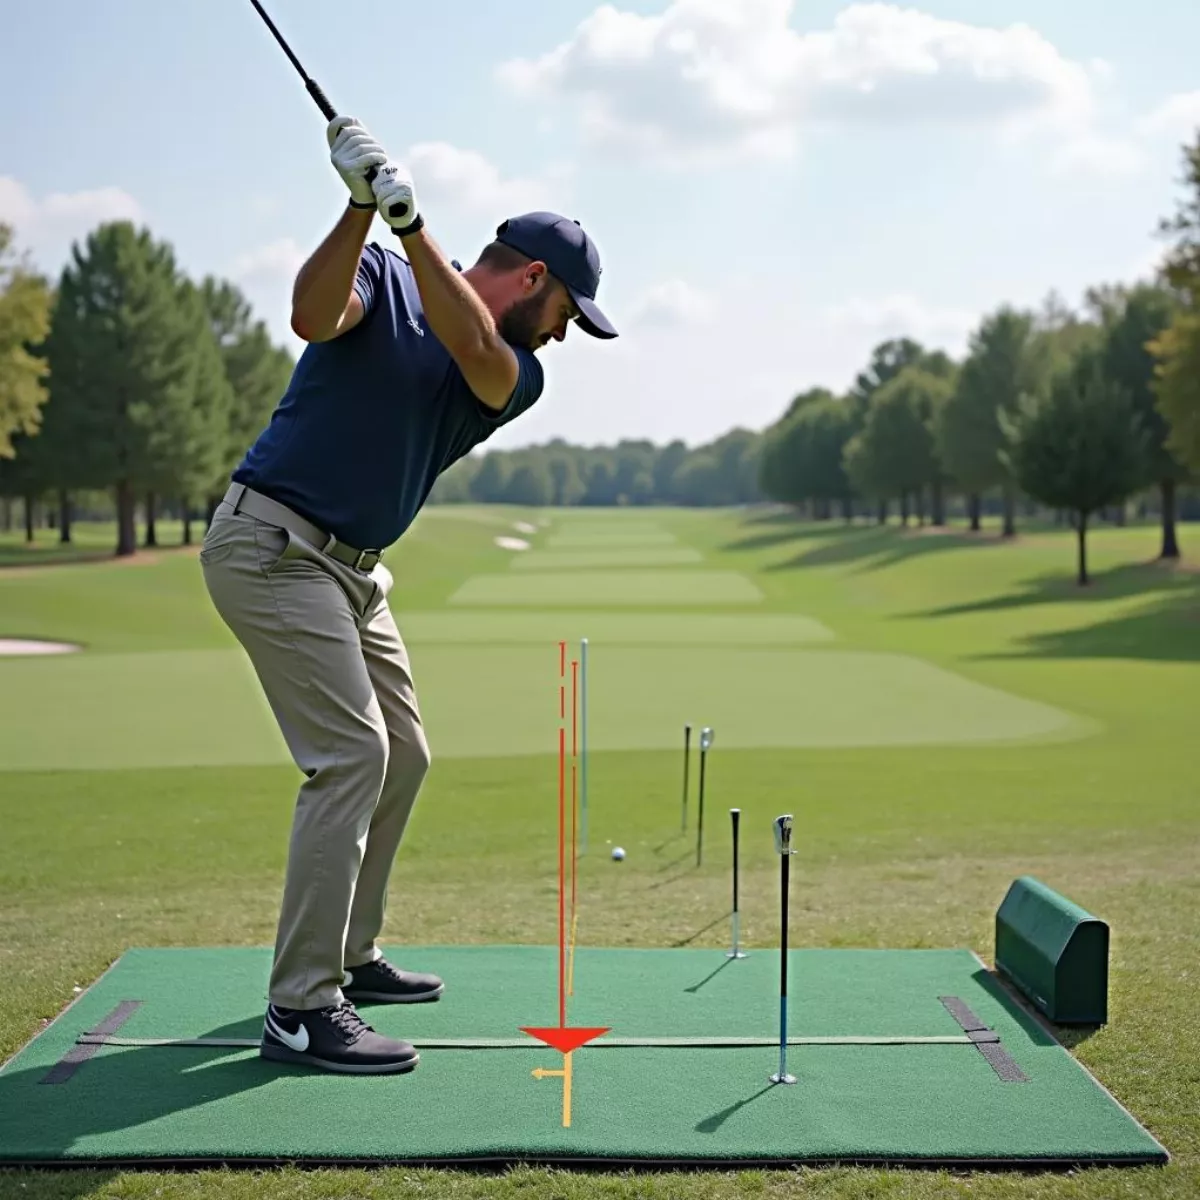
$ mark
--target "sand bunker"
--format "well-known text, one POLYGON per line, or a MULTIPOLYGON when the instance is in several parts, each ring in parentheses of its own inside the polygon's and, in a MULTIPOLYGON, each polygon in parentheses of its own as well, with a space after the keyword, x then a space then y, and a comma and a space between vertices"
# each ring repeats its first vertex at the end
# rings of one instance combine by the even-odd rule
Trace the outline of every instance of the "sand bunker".
POLYGON ((25 656, 72 653, 78 651, 79 647, 71 644, 40 640, 5 638, 0 638, 0 656, 25 656))
POLYGON ((531 544, 527 541, 520 539, 500 536, 494 539, 496 545, 503 549, 515 551, 521 551, 528 550, 531 544))
POLYGON ((517 531, 517 532, 529 535, 537 533, 537 527, 527 522, 517 522, 514 527, 517 531))

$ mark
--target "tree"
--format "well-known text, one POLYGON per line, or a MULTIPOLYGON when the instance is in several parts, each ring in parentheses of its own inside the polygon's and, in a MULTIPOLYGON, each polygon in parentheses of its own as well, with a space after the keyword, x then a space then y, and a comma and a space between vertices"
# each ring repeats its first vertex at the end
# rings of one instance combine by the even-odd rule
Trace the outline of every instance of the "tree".
POLYGON ((1185 306, 1193 311, 1200 310, 1200 130, 1192 144, 1183 148, 1184 173, 1181 182, 1187 190, 1186 198, 1180 203, 1174 215, 1160 222, 1160 233, 1172 237, 1174 244, 1166 256, 1162 273, 1167 284, 1178 293, 1185 306))
POLYGON ((509 475, 509 468, 507 460, 503 454, 494 451, 483 455, 480 465, 471 482, 471 498, 477 502, 486 503, 502 503, 509 475))
POLYGON ((834 394, 824 387, 815 387, 795 396, 780 420, 781 423, 797 415, 803 410, 810 406, 829 402, 835 399, 834 394))
POLYGON ((214 478, 227 462, 232 416, 235 405, 234 392, 226 373, 225 360, 209 319, 208 309, 202 291, 188 280, 180 280, 176 298, 172 376, 168 402, 156 407, 150 436, 152 463, 146 501, 147 519, 147 544, 153 544, 152 521, 157 496, 176 498, 184 514, 184 543, 191 543, 190 513, 195 503, 206 498, 214 478))
POLYGON ((678 494, 675 484, 675 476, 686 461, 689 453, 686 445, 682 440, 676 439, 663 448, 657 456, 653 470, 654 494, 659 503, 670 503, 677 499, 678 494))
POLYGON ((675 475, 675 484, 681 504, 697 506, 721 503, 717 498, 721 493, 721 465, 717 455, 707 449, 701 449, 691 454, 675 475))
POLYGON ((1170 428, 1164 445, 1182 465, 1200 472, 1200 130, 1191 144, 1183 148, 1184 173, 1181 182, 1187 191, 1175 214, 1160 223, 1160 232, 1171 237, 1174 244, 1166 255, 1162 275, 1179 300, 1180 308, 1170 325, 1152 342, 1151 353, 1156 359, 1154 389, 1157 410, 1170 428))
POLYGON ((504 490, 504 499, 506 503, 527 507, 544 507, 550 500, 552 484, 545 462, 539 458, 521 463, 512 473, 504 490))
POLYGON ((1154 390, 1158 409, 1169 429, 1165 445, 1177 460, 1194 471, 1200 472, 1200 312, 1184 312, 1177 314, 1173 322, 1150 346, 1156 361, 1154 390))
POLYGON ((810 499, 820 506, 840 502, 845 516, 849 517, 853 490, 843 464, 845 449, 854 429, 854 419, 848 404, 829 397, 802 408, 773 428, 765 438, 760 460, 759 489, 776 502, 797 505, 810 499))
POLYGON ((938 454, 948 474, 971 498, 972 530, 979 530, 979 496, 999 486, 1004 494, 1004 536, 1015 534, 1015 484, 1001 454, 1004 444, 1002 417, 1015 411, 1023 394, 1038 394, 1041 385, 1031 347, 1034 330, 1034 316, 1005 306, 985 318, 971 338, 968 356, 958 372, 956 382, 934 423, 938 454))
POLYGON ((560 440, 554 446, 550 453, 549 468, 551 483, 551 504, 561 507, 577 504, 584 493, 584 485, 580 472, 578 463, 570 448, 560 440))
POLYGON ((189 443, 196 437, 197 408, 196 355, 201 352, 197 340, 198 308, 190 303, 170 247, 128 222, 112 222, 94 229, 82 247, 76 243, 63 273, 47 346, 51 372, 51 402, 73 445, 86 448, 86 454, 62 466, 73 486, 114 489, 118 520, 117 555, 136 552, 135 498, 183 478, 189 443))
POLYGON ((921 344, 909 338, 886 340, 876 346, 865 370, 859 373, 848 395, 848 401, 860 427, 865 420, 871 399, 877 391, 907 367, 921 364, 929 354, 921 344))
POLYGON ((1078 543, 1078 584, 1088 584, 1086 541, 1089 516, 1099 509, 1123 501, 1137 489, 1144 477, 1149 441, 1136 405, 1127 390, 1104 374, 1102 353, 1093 349, 1081 353, 1072 366, 1058 374, 1045 395, 1025 394, 1014 412, 1004 412, 1000 417, 1009 445, 1001 453, 1022 490, 1051 507, 1074 512, 1078 543))
POLYGON ((15 455, 12 440, 13 434, 33 435, 40 426, 40 411, 48 396, 46 384, 47 366, 37 350, 49 332, 53 295, 48 281, 32 269, 26 256, 18 256, 14 249, 14 232, 11 226, 0 224, 0 459, 12 459, 15 455))
POLYGON ((919 516, 924 522, 924 489, 936 486, 942 474, 932 429, 934 414, 945 402, 950 386, 949 381, 915 364, 904 369, 876 391, 871 400, 864 425, 859 435, 862 443, 847 469, 851 479, 863 490, 878 497, 900 496, 903 523, 907 524, 911 498, 916 497, 919 516))
POLYGON ((1155 381, 1157 363, 1151 347, 1172 322, 1177 306, 1172 294, 1160 286, 1142 284, 1132 288, 1115 288, 1096 298, 1104 332, 1100 362, 1106 377, 1125 389, 1136 407, 1150 443, 1147 459, 1147 476, 1142 484, 1158 486, 1161 496, 1162 539, 1160 557, 1164 559, 1178 559, 1180 555, 1176 529, 1176 489, 1187 477, 1187 471, 1166 445, 1170 430, 1167 420, 1158 408, 1155 381))

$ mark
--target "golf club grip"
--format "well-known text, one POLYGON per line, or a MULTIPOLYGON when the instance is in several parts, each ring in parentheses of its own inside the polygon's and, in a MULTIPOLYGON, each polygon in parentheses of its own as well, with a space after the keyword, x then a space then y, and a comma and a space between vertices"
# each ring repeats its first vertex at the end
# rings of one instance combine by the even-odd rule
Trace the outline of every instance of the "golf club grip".
POLYGON ((788 935, 788 902, 790 866, 790 857, 785 853, 781 859, 781 979, 780 987, 782 999, 787 997, 788 935))
POLYGON ((734 912, 738 912, 739 888, 739 880, 738 876, 739 870, 739 811, 735 809, 731 811, 732 833, 733 867, 732 878, 732 899, 734 912))
POLYGON ((337 115, 336 111, 315 80, 308 77, 305 81, 306 87, 327 120, 332 121, 337 115))

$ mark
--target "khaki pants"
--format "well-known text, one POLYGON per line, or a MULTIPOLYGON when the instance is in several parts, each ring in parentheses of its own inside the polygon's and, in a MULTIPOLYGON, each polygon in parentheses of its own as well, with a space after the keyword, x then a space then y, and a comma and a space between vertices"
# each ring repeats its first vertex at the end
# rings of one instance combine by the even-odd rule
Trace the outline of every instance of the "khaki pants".
POLYGON ((296 803, 269 992, 270 1001, 285 1008, 310 1009, 340 1002, 344 967, 359 966, 380 956, 376 944, 384 920, 388 880, 401 839, 430 762, 406 650, 386 601, 393 577, 381 562, 368 574, 341 564, 290 532, 221 503, 217 508, 199 554, 205 582, 217 611, 245 649, 298 768, 305 774, 296 803))

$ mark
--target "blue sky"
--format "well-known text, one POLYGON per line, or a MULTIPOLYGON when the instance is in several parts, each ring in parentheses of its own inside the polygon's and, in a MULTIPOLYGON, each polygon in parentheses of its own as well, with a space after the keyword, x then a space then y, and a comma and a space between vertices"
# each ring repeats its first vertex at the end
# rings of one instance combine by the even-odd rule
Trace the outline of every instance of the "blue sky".
MULTIPOLYGON (((906 334, 959 354, 978 319, 1003 302, 1035 306, 1053 289, 1075 304, 1089 284, 1136 279, 1162 250, 1154 227, 1175 205, 1181 148, 1200 128, 1200 4, 1159 0, 1151 23, 1122 6, 1067 0, 922 3, 916 6, 775 0, 669 0, 403 4, 356 0, 345 18, 315 0, 270 0, 266 8, 336 107, 359 117, 392 154, 410 164, 431 231, 447 253, 469 262, 506 214, 546 206, 582 220, 602 249, 601 301, 624 334, 616 343, 598 343, 577 332, 543 352, 549 389, 538 405, 488 444, 509 447, 559 436, 594 444, 631 436, 703 442, 737 425, 762 429, 806 386, 846 387, 876 341, 906 334)), ((299 349, 287 326, 291 275, 339 214, 344 194, 328 160, 322 117, 247 0, 128 0, 90 7, 75 0, 12 0, 0 53, 0 94, 15 117, 0 128, 0 213, 45 271, 57 274, 72 243, 102 219, 131 216, 171 242, 190 274, 218 273, 239 283, 280 341, 299 349)))

